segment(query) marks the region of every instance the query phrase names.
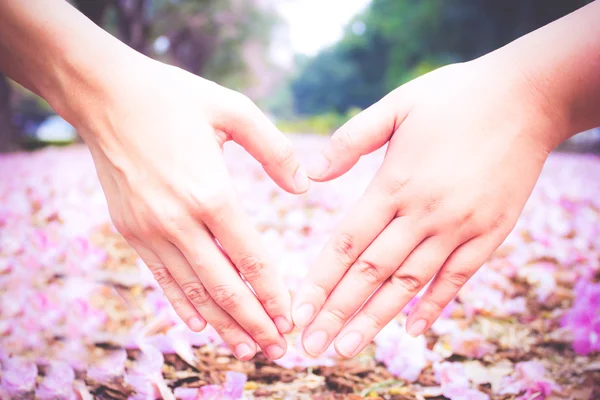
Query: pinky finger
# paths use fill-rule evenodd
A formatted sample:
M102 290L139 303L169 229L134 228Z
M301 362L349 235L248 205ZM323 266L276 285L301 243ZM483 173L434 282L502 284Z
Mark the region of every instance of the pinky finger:
M435 322L445 308L452 300L463 286L477 271L486 261L500 243L497 238L490 235L485 235L471 239L460 246L451 254L430 284L425 293L410 314L407 320L406 327L408 332L415 336L422 333Z
M159 258L154 252L138 242L131 240L130 244L142 259L153 275L159 285L162 289L164 294L176 313L192 331L199 332L205 329L207 322L198 312L195 307L191 304L171 274Z

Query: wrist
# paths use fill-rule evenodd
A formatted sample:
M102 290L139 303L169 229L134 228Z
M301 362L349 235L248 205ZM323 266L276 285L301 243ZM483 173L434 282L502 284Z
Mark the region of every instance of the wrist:
M487 68L490 73L490 79L501 80L509 95L506 101L514 102L520 110L519 117L525 129L521 134L529 135L531 140L547 152L554 150L559 144L576 133L572 119L568 112L569 108L564 101L549 89L550 85L546 76L534 65L529 65L524 61L528 59L517 54L509 46L507 46L481 57L473 62L481 63L483 68Z
M45 77L45 84L39 86L39 92L59 114L79 130L83 132L88 131L90 127L98 123L98 116L112 105L119 91L125 90L125 84L140 71L142 64L148 63L149 59L126 46L111 36L98 41L91 51L78 43L78 48L68 49L64 51L65 56L58 59L55 66L49 75Z

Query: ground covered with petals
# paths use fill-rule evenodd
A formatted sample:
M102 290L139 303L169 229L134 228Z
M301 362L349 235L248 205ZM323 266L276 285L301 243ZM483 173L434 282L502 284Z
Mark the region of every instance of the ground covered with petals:
M260 355L250 362L236 361L209 326L203 333L191 333L176 317L144 265L111 226L104 199L87 150L83 146L0 156L0 395L7 399L234 399L241 398L308 399L357 399L361 398L408 399L600 399L600 163L599 156L552 154L515 230L427 333L414 339L405 334L403 313L379 334L373 343L354 360L340 360L331 348L318 360L305 355L298 343L298 331L288 335L289 351L285 357L273 364ZM268 179L257 163L236 146L226 150L226 157L242 199L293 292L345 211L362 193L383 158L382 150L364 159L349 174L329 184L316 185L304 196L286 195ZM298 137L293 140L306 160L322 145L320 138Z

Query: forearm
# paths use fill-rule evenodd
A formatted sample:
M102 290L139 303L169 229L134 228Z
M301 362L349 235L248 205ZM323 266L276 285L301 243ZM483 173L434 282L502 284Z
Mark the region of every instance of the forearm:
M123 71L141 56L93 23L64 0L0 0L0 69L13 79L46 99L56 111L71 122L77 124L82 117L85 107L100 106L96 103L111 86L123 76Z
M497 64L499 74L505 73L504 68L516 67L525 77L527 90L534 92L534 97L538 102L544 113L555 121L551 139L554 146L577 133L600 125L600 1L596 1L583 8L531 33L484 57Z

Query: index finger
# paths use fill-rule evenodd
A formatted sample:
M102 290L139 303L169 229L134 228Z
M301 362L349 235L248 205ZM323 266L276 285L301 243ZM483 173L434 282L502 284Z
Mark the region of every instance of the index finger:
M292 330L293 326L290 309L291 299L282 275L277 271L266 250L257 231L244 211L238 199L230 195L219 212L213 212L204 222L221 245L229 258L243 276L250 284L255 292L258 299L267 313L272 319L280 333L286 333Z
M322 307L327 298L350 267L362 253L390 222L396 213L390 196L386 195L385 185L379 185L374 180L363 196L348 214L321 252L295 297L292 314L295 325L301 328L307 326Z

